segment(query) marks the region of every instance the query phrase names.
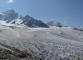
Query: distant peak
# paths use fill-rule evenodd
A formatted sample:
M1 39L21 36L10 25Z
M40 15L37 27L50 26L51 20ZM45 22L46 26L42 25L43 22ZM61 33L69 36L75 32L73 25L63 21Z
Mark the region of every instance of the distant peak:
M12 9L9 10L2 13L5 13L3 14L15 13L17 13Z
M62 24L58 22L54 21L50 21L46 24L49 26L53 26L62 27Z
M11 9L8 11L14 11L15 13L15 10Z
M10 10L8 10L8 12L12 12L17 13L12 9Z

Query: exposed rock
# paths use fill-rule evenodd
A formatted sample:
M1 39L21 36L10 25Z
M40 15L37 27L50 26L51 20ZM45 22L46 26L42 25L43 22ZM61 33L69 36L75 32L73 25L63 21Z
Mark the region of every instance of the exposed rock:
M21 51L17 53L9 51L9 50L4 49L0 48L0 60L43 60L43 59L36 57L32 57L32 55L29 55L31 54L24 52L26 51Z

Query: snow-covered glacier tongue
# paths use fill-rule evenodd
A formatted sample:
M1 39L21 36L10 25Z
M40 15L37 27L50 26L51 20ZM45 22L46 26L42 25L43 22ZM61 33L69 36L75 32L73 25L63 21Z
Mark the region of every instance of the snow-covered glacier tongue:
M83 31L76 30L71 27L64 27L60 28L58 27L42 28L14 28L14 29L6 27L0 26L0 43L6 44L6 45L17 48L21 50L25 50L26 51L34 56L37 56L43 58L47 60L55 60L55 59L59 60L60 58L63 59L68 59L70 55L75 56L82 56L83 52Z

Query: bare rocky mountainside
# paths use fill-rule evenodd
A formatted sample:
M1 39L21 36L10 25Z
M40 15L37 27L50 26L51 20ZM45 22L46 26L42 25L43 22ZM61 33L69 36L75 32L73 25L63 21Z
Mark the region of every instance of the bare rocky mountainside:
M45 60L42 58L40 58L36 56L32 56L32 55L25 51L22 51L14 47L8 46L4 44L0 43L0 60Z
M29 60L28 58L30 58L30 60L69 60L70 57L73 56L80 57L78 56L83 56L83 30L81 29L70 27L63 27L60 23L56 22L49 22L50 25L48 25L44 23L39 20L34 20L34 18L31 18L31 17L27 15L28 16L23 17L19 15L13 10L11 10L1 13L0 14L0 20L1 18L0 23L0 59L5 60L9 59L10 60L21 60L26 59L24 60ZM13 11L12 12L12 13L9 12ZM14 11L14 16L13 14Z

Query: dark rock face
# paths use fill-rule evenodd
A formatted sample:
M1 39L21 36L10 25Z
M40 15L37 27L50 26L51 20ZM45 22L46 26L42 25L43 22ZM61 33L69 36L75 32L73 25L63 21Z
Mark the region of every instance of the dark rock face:
M0 14L0 20L4 19L3 18L3 15Z
M47 28L50 27L46 25L46 24L39 20L33 18L27 15L28 16L23 17L17 13L13 10L11 8L11 10L4 12L0 14L0 20L6 21L8 23L12 21L13 20L15 20L11 23L14 24L15 24L16 19L21 19L22 21L21 25L22 24L27 25L29 27L43 27Z
M81 31L83 31L83 29L75 28L73 28L73 29Z
M9 50L4 49L0 48L0 60L45 60L42 58L43 59L36 57L32 57L32 55L27 53L28 52L22 51L19 52L15 53L17 52L12 52Z
M23 17L23 22L21 22L30 27L43 27L48 28L48 26L46 24L39 20L37 20L27 15L28 16Z

